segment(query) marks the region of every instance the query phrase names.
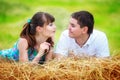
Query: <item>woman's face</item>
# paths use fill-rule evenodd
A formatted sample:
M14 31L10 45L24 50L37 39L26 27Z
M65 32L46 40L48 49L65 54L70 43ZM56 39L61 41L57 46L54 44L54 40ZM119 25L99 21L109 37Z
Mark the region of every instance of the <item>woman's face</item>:
M44 26L43 29L43 35L47 37L53 37L55 35L56 27L54 23L49 23L49 24Z

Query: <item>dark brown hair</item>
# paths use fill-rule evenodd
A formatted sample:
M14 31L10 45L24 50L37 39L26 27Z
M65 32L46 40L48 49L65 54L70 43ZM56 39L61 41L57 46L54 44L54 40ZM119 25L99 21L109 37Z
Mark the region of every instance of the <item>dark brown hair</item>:
M71 15L73 19L74 18L75 18L80 26L81 28L85 26L89 27L88 28L88 32L86 33L91 34L93 32L94 22L94 17L93 16L90 12L86 11L78 11L80 12L76 12Z
M37 12L37 13L33 15L32 19L23 26L23 29L20 34L20 37L25 38L27 39L28 43L28 48L32 48L30 49L34 50L34 47L36 43L35 35L36 33L36 27L38 26L42 27L45 25L43 24L48 24L54 22L55 20L55 18L51 15L49 13L41 12ZM51 47L53 47L54 43L51 37L49 38L45 41L51 44Z

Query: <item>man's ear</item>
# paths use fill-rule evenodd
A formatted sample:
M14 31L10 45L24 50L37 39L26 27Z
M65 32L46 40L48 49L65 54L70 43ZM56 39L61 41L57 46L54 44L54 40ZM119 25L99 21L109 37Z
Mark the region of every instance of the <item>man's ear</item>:
M88 28L89 27L85 26L83 28L83 33L87 33L88 32Z
M43 31L43 28L39 26L37 26L36 29L37 32L39 32Z

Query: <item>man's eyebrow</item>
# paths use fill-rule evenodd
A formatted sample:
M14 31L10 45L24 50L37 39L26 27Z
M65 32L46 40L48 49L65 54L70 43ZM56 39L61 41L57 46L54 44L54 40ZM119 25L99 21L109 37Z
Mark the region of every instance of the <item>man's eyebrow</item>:
M76 25L74 24L70 22L71 25Z

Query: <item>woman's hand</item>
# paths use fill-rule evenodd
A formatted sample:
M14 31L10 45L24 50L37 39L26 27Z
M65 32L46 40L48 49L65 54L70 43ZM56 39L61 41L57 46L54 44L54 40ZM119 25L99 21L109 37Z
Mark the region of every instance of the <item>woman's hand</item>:
M39 49L38 54L44 54L44 53L49 51L50 45L51 44L47 42L43 42L42 44L41 42Z
M38 63L41 57L45 54L45 50L49 51L47 50L49 50L50 43L44 42L42 44L41 42L38 53L35 58L34 58L32 62L34 63Z

